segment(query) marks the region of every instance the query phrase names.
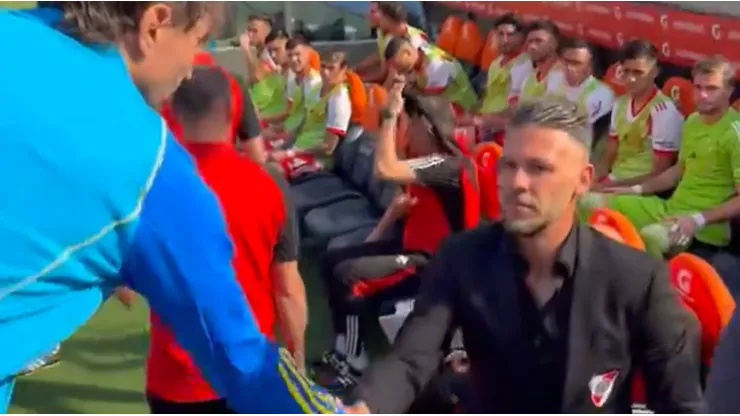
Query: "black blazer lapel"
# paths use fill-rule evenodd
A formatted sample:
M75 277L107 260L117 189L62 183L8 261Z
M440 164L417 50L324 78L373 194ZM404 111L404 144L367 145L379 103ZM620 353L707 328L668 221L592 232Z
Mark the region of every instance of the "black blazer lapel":
M568 413L591 412L595 408L583 406L590 402L588 383L592 376L590 372L593 368L591 361L593 356L591 350L594 336L595 304L600 301L594 294L598 293L598 287L600 280L597 274L607 272L596 267L598 260L592 257L593 252L592 247L593 242L592 231L586 226L581 225L578 229L578 248L577 263L573 285L572 304L570 312L566 378L563 393L563 412Z

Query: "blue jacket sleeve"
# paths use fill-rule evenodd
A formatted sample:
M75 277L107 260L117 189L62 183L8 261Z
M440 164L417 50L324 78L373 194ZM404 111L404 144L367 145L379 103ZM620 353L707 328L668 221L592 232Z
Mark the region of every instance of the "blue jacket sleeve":
M232 248L217 200L198 175L188 154L170 136L159 170L144 201L133 244L124 264L123 277L132 288L148 299L151 308L174 333L179 343L189 351L207 379L237 413L334 413L338 411L334 398L323 392L297 371L289 355L268 340L259 332L242 290L236 280L231 267Z

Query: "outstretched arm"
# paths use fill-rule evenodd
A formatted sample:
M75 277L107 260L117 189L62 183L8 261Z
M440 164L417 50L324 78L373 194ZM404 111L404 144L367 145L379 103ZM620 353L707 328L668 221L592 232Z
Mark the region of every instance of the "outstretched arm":
M299 373L288 353L279 349L261 334L231 267L232 250L217 200L199 177L188 155L170 135L157 173L144 199L133 244L124 264L123 276L129 286L147 298L152 309L174 333L178 342L189 351L207 379L235 411L242 413L332 413L337 411L334 399L321 391Z

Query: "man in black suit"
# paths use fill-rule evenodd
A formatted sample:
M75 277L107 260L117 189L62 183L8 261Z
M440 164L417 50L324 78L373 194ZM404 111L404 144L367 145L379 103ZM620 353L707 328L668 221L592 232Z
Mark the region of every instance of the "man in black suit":
M454 328L461 327L469 359L472 399L465 412L508 413L586 413L609 412L630 413L632 401L630 395L634 371L640 370L647 386L648 408L660 413L703 412L705 408L701 392L698 325L692 315L684 309L669 282L667 268L661 262L606 237L575 220L576 200L591 187L594 167L588 163L591 135L586 118L574 105L554 98L520 105L508 128L503 155L498 164L498 182L503 221L451 237L425 270L424 287L389 356L371 367L347 402L349 412L403 413L440 367L442 349Z

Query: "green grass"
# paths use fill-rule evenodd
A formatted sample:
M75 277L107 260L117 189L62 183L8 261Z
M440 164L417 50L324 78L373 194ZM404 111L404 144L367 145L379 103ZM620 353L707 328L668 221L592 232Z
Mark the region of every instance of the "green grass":
M62 361L60 365L20 379L17 384L10 408L11 413L149 413L143 396L144 366L148 340L148 312L145 303L139 300L129 312L116 301L108 301L76 335L62 345ZM309 360L316 357L323 351L330 334L328 316L321 285L312 255L306 255L301 267L309 298L310 322L307 336Z

